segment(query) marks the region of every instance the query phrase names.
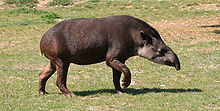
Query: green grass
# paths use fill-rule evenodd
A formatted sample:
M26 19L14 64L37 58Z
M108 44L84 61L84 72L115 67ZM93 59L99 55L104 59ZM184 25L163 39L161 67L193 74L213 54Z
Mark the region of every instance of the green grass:
M34 3L38 3L38 1L36 0L4 0L6 3L11 4L21 4Z
M152 0L148 1L140 0L119 0L115 1L107 0L89 0L84 3L74 5L70 7L52 7L45 10L13 6L9 4L9 8L0 9L0 100L0 107L2 111L17 110L99 110L126 110L130 111L135 110L159 110L163 111L178 110L185 110L189 111L196 110L220 110L219 93L220 95L220 80L219 76L220 72L220 44L217 40L209 41L205 41L192 43L192 39L182 37L171 40L165 42L176 52L180 59L182 67L181 71L177 71L173 68L152 63L145 59L138 57L132 57L125 63L130 69L132 73L132 79L133 83L125 90L128 94L119 95L115 93L112 81L112 75L111 68L107 67L104 63L82 66L72 64L69 70L67 84L70 90L78 96L74 98L68 98L60 94L60 90L56 86L56 73L48 80L46 90L51 94L45 95L38 95L38 76L43 67L47 65L48 60L40 54L39 43L42 35L57 22L56 19L66 19L80 17L101 17L118 14L125 14L137 17L149 22L156 22L164 20L175 22L181 19L197 19L203 16L218 17L219 11L215 10L182 10L182 7L191 6L201 4L220 3L216 0L176 0L162 1ZM209 38L219 38L218 28L210 31L198 31L198 33L206 34L210 34ZM46 22L51 19L55 22ZM218 36L212 36L215 32Z
M38 0L3 0L5 3L14 5L14 4L18 7L28 7L32 8L36 6L35 4L38 3Z
M61 5L65 6L70 5L74 2L71 0L54 0L48 3L48 5L52 6Z

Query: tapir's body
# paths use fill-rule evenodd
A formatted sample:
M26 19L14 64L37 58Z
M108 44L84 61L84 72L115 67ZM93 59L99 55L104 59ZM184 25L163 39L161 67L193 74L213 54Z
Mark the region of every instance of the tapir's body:
M120 77L122 72L124 74L123 83L124 88L130 85L131 79L131 75L129 70L124 64L127 59L132 56L138 55L146 58L154 62L167 65L176 67L178 70L180 67L179 61L176 55L162 40L158 32L153 28L149 25L143 21L133 17L124 15L118 15L116 16L111 16L103 18L84 18L65 20L55 25L44 34L40 43L40 47L41 51L50 61L47 67L40 73L39 86L39 93L42 94L46 93L45 86L47 80L57 69L57 85L62 92L67 96L75 96L66 88L66 78L68 70L69 64L72 63L83 65L92 64L104 61L113 69L113 81L116 89L119 93L123 92L120 86Z
M119 52L122 54L117 56L120 56L124 59L126 59L131 56L135 55L134 50L134 41L130 34L131 29L129 28L132 24L130 22L126 22L130 19L126 16L119 17L97 18L87 18L77 19L65 20L57 24L50 29L43 37L41 43L41 51L46 55L44 56L51 55L65 59L73 63L83 65L91 64L101 62L105 60L107 52L110 48L116 46L124 48ZM112 22L116 20L118 22ZM128 56L125 58L123 57Z

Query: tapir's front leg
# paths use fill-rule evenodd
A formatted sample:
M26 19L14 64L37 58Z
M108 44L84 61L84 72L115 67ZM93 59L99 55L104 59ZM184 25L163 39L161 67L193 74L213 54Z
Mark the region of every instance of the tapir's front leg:
M113 80L114 86L118 94L122 94L123 93L122 89L120 85L120 81L121 75L122 72L119 71L113 68L112 67L113 73Z
M131 75L130 71L127 66L118 60L114 58L110 57L108 57L107 55L106 60L107 65L118 71L122 72L124 75L124 77L122 81L123 82L122 85L124 88L128 87L130 85L131 81ZM116 90L121 92L120 88L121 87L115 86L116 88ZM119 82L120 78L118 79L117 80L116 78L117 82ZM119 73L118 73L112 72L116 74L121 74ZM114 82L114 86L115 84L116 83L117 86L116 80L115 82ZM114 75L115 77L117 76L115 75Z

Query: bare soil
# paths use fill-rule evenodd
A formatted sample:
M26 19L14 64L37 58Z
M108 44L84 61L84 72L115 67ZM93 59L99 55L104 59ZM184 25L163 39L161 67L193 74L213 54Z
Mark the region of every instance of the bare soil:
M0 1L0 9L5 9L1 6L5 3L2 1Z
M38 3L36 5L38 6L35 8L39 9L52 8L54 8L54 6L45 6L50 2L54 0L38 0ZM87 1L82 0L84 1L75 1L73 4L65 6L63 7L70 7L76 4L81 4Z
M2 1L0 1L0 5L3 5L5 3Z
M198 5L184 6L181 8L184 10L207 10L205 11L212 10L217 10L215 11L220 10L220 4L198 4Z
M186 19L171 21L167 21L155 22L149 23L158 30L161 35L165 40L166 41L173 41L173 39L178 39L182 38L187 39L191 39L192 41L192 43L200 42L205 41L203 42L214 41L219 41L220 43L220 16L216 16L212 17L205 16L203 17L199 17L194 19L190 19L184 20Z
M47 4L53 0L38 0L38 3L36 5L38 6L35 8L42 9L46 8L46 4Z

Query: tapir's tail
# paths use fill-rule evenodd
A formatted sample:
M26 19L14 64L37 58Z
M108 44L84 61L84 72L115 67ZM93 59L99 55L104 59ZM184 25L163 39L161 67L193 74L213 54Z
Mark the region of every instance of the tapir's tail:
M41 56L45 55L44 54L41 50Z
M45 38L46 34L46 32L42 37L40 41L40 46L41 56L45 55L43 51L43 46L42 48L43 44L42 46L43 40Z
M41 56L45 55L44 54L44 51L43 53L41 42L42 44L42 38L40 42L40 46Z

